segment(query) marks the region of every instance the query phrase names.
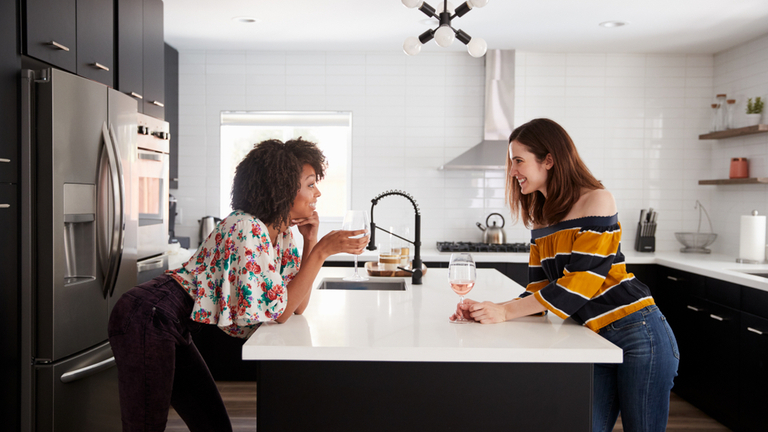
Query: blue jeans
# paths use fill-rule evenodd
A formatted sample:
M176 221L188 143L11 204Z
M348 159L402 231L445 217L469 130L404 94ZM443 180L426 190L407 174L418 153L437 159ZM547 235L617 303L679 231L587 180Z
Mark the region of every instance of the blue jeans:
M675 337L665 317L656 306L651 305L614 322L598 331L600 335L623 350L623 364L594 364L593 432L608 432L612 430L620 412L625 432L646 432L665 431L669 410L670 393L679 363L679 351Z

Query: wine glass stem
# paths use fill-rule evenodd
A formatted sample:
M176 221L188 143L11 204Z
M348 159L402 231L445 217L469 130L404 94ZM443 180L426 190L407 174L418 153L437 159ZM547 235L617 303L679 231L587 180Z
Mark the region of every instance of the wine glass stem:
M355 255L354 260L354 272L357 277L358 274L358 257L359 256Z

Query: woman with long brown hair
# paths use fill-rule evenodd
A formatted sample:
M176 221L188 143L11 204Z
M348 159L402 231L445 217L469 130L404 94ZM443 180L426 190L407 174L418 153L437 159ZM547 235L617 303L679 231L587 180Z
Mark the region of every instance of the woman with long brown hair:
M507 166L506 196L514 217L532 229L528 286L520 297L504 303L480 302L465 299L451 319L461 316L483 323L497 323L528 315L550 311L562 319L571 318L623 349L623 364L596 364L594 370L593 431L611 431L620 412L625 431L664 431L667 423L670 391L677 372L679 353L674 335L664 316L657 307L648 287L627 271L620 245L622 230L613 196L591 173L581 159L571 138L561 126L550 119L534 119L516 129L511 133Z

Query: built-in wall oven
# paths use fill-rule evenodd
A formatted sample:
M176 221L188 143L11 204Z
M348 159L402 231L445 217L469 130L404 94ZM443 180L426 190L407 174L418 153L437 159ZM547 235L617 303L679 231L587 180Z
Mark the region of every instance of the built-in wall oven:
M169 123L143 114L138 114L138 148L136 166L136 175L138 179L138 190L136 207L138 211L138 256L139 260L154 258L166 253L168 249L168 238L169 166Z

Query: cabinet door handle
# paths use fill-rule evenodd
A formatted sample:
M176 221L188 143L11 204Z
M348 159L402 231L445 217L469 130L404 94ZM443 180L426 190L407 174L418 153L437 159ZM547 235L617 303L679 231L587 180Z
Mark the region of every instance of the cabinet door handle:
M747 330L751 332L755 333L759 335L763 335L763 332L759 330L755 329L751 327L747 327Z
M677 277L669 276L668 274L667 279L674 281L676 281L676 282L680 280L681 279L675 278Z
M11 161L10 159L4 158L0 158L0 163L10 163Z
M689 305L687 305L687 308L696 312L700 312L701 310L699 308Z
M130 92L130 96L131 96L138 99L143 99L143 97L142 95L135 92Z
M0 209L10 208L10 204L3 203L1 204L0 205Z
M152 101L151 103L155 105L160 107L164 107L164 104L162 102L156 101Z
M91 65L94 66L94 67L105 71L109 71L110 70L108 67L101 64L97 62L95 62Z
M710 317L713 319L720 321L724 321L724 318L721 317L713 314L710 314Z
M63 45L52 40L51 42L50 40L50 45L52 45L54 47L64 51L70 51L70 49L64 45Z

